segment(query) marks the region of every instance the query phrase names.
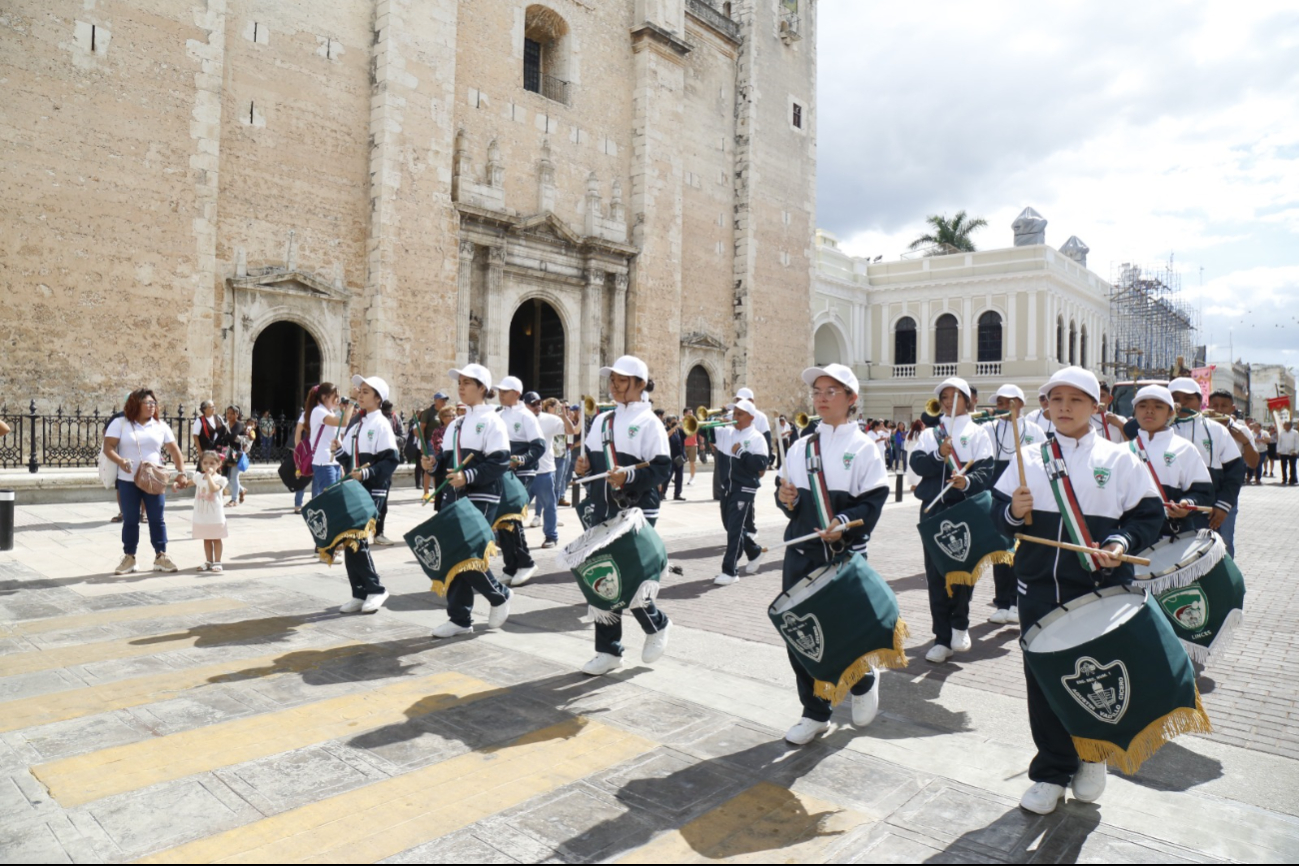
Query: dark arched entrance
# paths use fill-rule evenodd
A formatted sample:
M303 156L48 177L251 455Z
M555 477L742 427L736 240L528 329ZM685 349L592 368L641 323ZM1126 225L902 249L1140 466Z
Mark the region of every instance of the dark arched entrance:
M534 390L544 397L563 397L565 338L563 325L557 312L550 304L537 297L523 302L512 317L509 334L509 374L520 378L526 390Z
M252 354L251 407L240 407L260 413L269 409L276 419L282 414L293 422L303 405L307 388L319 382L321 374L321 352L315 339L301 326L291 322L281 321L270 325L257 337Z
M686 382L686 407L692 410L702 405L709 408L716 408L711 406L712 394L711 378L705 368L701 365L696 365L689 371Z

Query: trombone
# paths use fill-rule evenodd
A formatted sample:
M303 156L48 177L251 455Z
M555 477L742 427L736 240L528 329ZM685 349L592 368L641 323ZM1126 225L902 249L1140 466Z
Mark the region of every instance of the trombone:
M807 413L801 412L795 415L794 420L794 426L800 430L806 429L811 423L821 422L821 416L817 415L809 416Z
M734 425L736 422L732 420L714 420L701 422L696 415L686 414L681 422L681 427L687 436L692 436L701 430L724 426Z

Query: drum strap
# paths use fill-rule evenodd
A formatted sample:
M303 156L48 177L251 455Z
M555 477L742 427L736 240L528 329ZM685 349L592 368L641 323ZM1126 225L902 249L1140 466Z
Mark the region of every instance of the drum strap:
M1053 439L1042 446L1042 460L1062 519L1074 544L1095 548L1069 477L1068 469L1058 441ZM1077 553L1085 571L1092 572L1102 569L1096 557L1091 554Z
M953 473L960 473L961 465L957 458L955 445L953 442L952 449L952 453L948 455L947 462ZM950 437L944 424L940 421L937 430L937 441L940 448L943 442L949 439Z
M1162 499L1165 507L1171 504L1158 477L1156 470L1149 458L1148 454L1139 435L1129 443L1130 449L1136 454L1148 470Z
M830 493L824 475L818 434L814 434L807 439L806 462L810 488L816 509L818 521L822 530L828 529L834 517L832 511Z
M606 418L603 426L601 440L606 465L605 472L614 472L618 467L614 437L614 412L611 411Z

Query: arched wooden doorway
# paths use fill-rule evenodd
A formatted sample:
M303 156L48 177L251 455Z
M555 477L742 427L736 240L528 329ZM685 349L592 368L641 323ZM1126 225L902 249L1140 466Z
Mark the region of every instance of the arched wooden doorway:
M696 365L688 373L686 383L686 408L693 409L701 405L711 408L712 392L711 378L706 369L701 365Z
M554 307L540 298L532 298L523 302L516 311L511 321L509 333L509 370L502 373L517 376L522 380L525 390L534 390L544 397L563 397L565 341L563 323Z
M320 381L321 371L321 352L318 343L306 329L294 322L280 321L267 326L257 337L252 351L251 405L243 408L246 412L253 411L260 413L268 409L276 419L282 414L294 421L305 400L306 389Z

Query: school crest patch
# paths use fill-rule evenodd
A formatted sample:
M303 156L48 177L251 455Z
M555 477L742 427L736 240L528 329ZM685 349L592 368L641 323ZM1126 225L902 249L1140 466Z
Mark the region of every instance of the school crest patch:
M823 630L815 614L807 614L800 617L790 612L785 612L779 629L789 644L802 654L815 661L819 662L823 656L825 647Z
M436 537L417 536L414 540L413 551L423 566L427 569L437 572L441 567L442 555L439 542Z
M515 432L521 432L521 422L516 421L514 424L514 428Z
M1212 449L1212 444L1210 438L1206 438L1202 440L1202 444L1205 450L1207 451Z
M324 512L318 509L308 509L306 513L306 522L313 536L322 542L327 541L327 521Z
M481 433L485 427L485 422L478 422L475 429L477 433Z
M1165 452L1163 456L1165 465L1171 467L1176 459L1176 454L1172 452Z
M963 562L970 551L972 539L969 523L963 522L956 525L945 519L940 526L940 530L934 537L935 543L952 559L959 562Z
M960 439L961 443L963 446L967 445L969 439L968 435L963 435Z
M628 434L629 438L635 438L641 428L637 425L633 425L628 427Z
M849 469L856 455L854 452L844 453L842 458L844 467L845 469Z
M1080 706L1099 721L1116 725L1127 711L1130 697L1128 672L1123 662L1118 659L1104 666L1093 658L1085 656L1076 660L1074 674L1061 677L1061 682Z
M1093 475L1098 487L1104 488L1111 477L1111 470L1103 467L1093 467Z

